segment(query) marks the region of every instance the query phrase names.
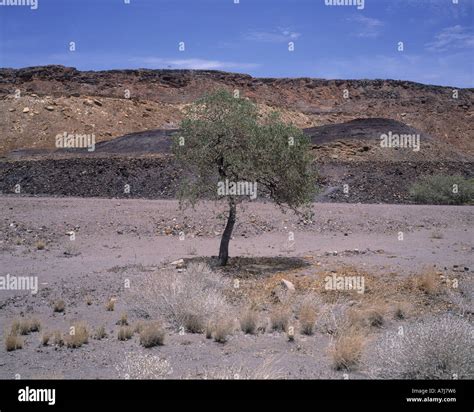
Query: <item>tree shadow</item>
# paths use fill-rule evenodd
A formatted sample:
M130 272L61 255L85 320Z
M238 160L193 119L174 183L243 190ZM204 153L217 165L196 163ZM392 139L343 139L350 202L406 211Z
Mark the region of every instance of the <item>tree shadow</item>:
M229 276L236 277L241 279L258 278L269 276L275 273L285 271L298 269L310 266L309 262L302 258L296 257L230 257L227 265L223 267L218 265L218 258L215 256L208 257L202 257L184 258L185 264L193 263L205 263L209 265L213 271L218 271L224 275Z

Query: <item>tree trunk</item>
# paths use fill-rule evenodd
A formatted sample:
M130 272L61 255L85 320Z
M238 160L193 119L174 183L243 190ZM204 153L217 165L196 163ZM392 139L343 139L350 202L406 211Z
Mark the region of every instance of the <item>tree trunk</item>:
M219 266L226 266L228 259L228 255L229 244L236 219L236 204L233 198L229 198L229 213L227 223L221 239L219 254Z

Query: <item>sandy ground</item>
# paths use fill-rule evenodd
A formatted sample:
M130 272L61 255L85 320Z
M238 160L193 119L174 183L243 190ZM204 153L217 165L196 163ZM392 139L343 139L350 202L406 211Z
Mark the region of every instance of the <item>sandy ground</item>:
M1 196L0 244L1 276L38 276L39 292L33 296L28 292L0 290L0 330L5 331L16 316L33 314L39 318L46 330L67 329L71 322L84 319L93 327L105 325L110 337L75 349L41 346L39 333L27 335L24 349L7 353L3 345L0 350L0 378L9 379L18 374L24 378L120 378L115 366L123 360L125 354L145 350L138 345L136 338L122 343L117 340L115 323L123 312L127 312L130 320L140 318L121 298L124 278L131 282L169 262L184 257L217 255L221 231L225 222L225 207L211 203L200 204L196 209L179 210L178 201L71 198L41 198ZM314 271L330 270L343 267L354 267L381 276L408 276L429 267L448 273L461 273L471 276L474 265L472 226L474 207L340 204L315 204L313 222L304 221L291 213L283 214L271 204L253 203L240 210L230 250L231 256L258 257L302 257L312 262L305 272L310 277ZM343 378L342 373L331 369L326 351L331 338L322 334L298 337L297 342L288 342L284 333L275 332L252 336L237 333L224 345L208 340L201 334L179 334L169 330L164 346L147 350L172 363L171 377L201 376L204 370L254 368L269 359L274 359L284 378ZM60 298L66 301L66 313L53 313L50 302ZM111 296L118 297L115 312L105 312L104 303ZM355 378L367 377L362 371L351 374ZM85 296L91 297L91 305L85 304ZM71 240L71 230L76 238Z

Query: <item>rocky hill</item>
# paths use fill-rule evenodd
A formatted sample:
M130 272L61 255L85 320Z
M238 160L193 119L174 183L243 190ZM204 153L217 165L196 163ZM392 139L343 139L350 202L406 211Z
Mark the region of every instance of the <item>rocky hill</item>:
M302 128L308 128L369 118L383 118L402 122L466 154L474 154L474 89L460 89L455 92L453 88L426 85L403 81L381 80L330 80L303 78L293 79L254 78L248 75L211 71L189 70L117 70L93 72L83 72L63 66L46 66L20 69L0 69L0 101L2 117L0 121L0 153L22 148L52 148L56 133L70 132L94 133L98 142L131 133L154 129L170 129L178 127L184 107L205 93L218 88L234 90L258 103L262 113L276 108L281 111L285 119Z

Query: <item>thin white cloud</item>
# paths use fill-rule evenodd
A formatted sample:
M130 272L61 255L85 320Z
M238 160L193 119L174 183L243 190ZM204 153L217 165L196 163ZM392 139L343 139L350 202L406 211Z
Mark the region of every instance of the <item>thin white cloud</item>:
M435 36L435 40L425 45L429 51L438 52L442 52L457 49L468 49L474 47L474 33L469 29L458 25L454 26L443 29L440 33Z
M260 64L214 60L196 58L178 59L170 59L154 57L141 57L139 58L130 59L135 63L141 64L149 66L167 67L177 69L211 70L243 70L252 69L260 67Z
M246 40L258 42L281 43L297 40L301 35L301 33L290 30L292 29L282 28L278 28L277 30L271 31L259 31L255 30L245 33L243 37Z
M359 14L348 18L347 21L355 26L355 30L354 35L358 37L365 38L375 38L379 36L384 25L384 23L377 19L364 16Z

